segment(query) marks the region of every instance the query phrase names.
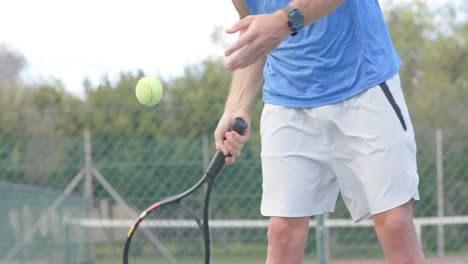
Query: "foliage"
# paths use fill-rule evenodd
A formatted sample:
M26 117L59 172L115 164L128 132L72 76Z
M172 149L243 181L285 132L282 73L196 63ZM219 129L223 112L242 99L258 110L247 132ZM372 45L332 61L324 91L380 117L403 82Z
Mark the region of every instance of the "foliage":
M139 105L134 95L134 87L145 72L122 72L116 80L105 79L96 85L85 79L83 83L85 98L79 98L69 93L58 80L27 86L20 81L21 73L27 63L22 55L0 44L0 181L37 185L42 189L62 190L85 165L83 134L87 130L91 132L92 163L128 203L136 209L142 209L159 198L174 194L192 185L199 179L209 158L215 151L212 134L221 115L232 76L223 69L223 59L209 58L197 64L186 67L183 75L169 80L162 79L165 89L162 104L149 108ZM467 1L458 6L448 4L441 10L432 10L425 2L412 2L403 4L387 3L385 15L393 41L403 62L400 74L406 99L415 129L418 146L418 158L421 202L415 204L415 216L435 216L437 212L435 140L435 129L440 128L444 133L444 165L445 215L468 215L468 190L465 185L468 180L468 117L467 113L468 91L468 58L466 46L468 40ZM259 121L262 106L261 93L254 102L251 113L253 135L234 166L225 168L214 186L211 217L221 219L255 219L261 217L258 211L261 194L261 181ZM360 254L359 249L373 250L377 244L372 230L340 229L330 235L335 256ZM462 251L468 237L465 225L446 227L447 249ZM231 233L225 236L237 241L264 241L264 230L240 230L238 235ZM113 201L100 184L94 183L95 208L102 199ZM435 249L435 229L431 227L430 237L425 238L424 249ZM340 198L334 217L340 218L349 216ZM218 35L213 35L213 40L223 45L218 28ZM112 210L114 217L124 216L119 210ZM6 201L6 192L0 193L0 201ZM312 234L309 247L315 246ZM84 191L81 183L75 191Z
M423 2L416 2L402 6L397 6L388 13L387 21L396 47L403 61L404 65L401 71L402 83L406 93L409 106L413 118L418 127L424 129L436 127L447 129L463 129L468 127L468 120L467 116L460 115L466 107L466 102L468 98L468 62L466 44L468 37L468 25L466 19L463 15L463 7L456 11L454 6L448 6L441 10L432 10ZM456 18L458 16L462 16L456 24L457 19L444 19L448 17Z
M17 182L24 182L60 188L84 165L82 145L83 130L92 131L94 163L124 196L130 195L137 186L139 177L152 177L153 181L146 186L162 196L171 192L167 185L159 184L164 178L195 174L195 177L179 184L189 186L203 170L200 165L207 156L203 149L203 138L209 138L209 155L214 152L212 134L222 113L232 75L224 70L222 59L210 58L195 65L187 66L182 76L169 80L163 80L165 91L163 102L156 107L146 108L139 105L134 97L134 85L145 73L122 72L116 81L104 80L96 86L86 79L83 84L86 92L84 98L78 98L68 92L59 81L26 87L19 82L12 84L11 79L17 79L25 63L24 57L3 47L0 51L0 58L9 58L12 64L10 77L0 76L0 161L1 179ZM412 2L403 5L392 4L387 8L386 17L394 43L404 64L401 73L402 82L416 131L419 148L420 173L425 177L422 185L424 196L431 208L435 207L435 197L429 194L434 192L435 174L433 131L438 127L448 132L456 140L466 141L468 121L466 103L468 99L468 69L466 43L468 39L468 25L463 12L467 6L454 8L449 5L442 10L432 10L423 2ZM243 168L251 168L250 172L236 177L239 183L252 183L253 189L246 188L246 196L252 209L258 207L258 191L260 187L258 159L260 148L258 124L262 104L260 93L251 110L254 133L239 162ZM456 166L466 167L467 144L459 144L448 149L453 157L460 157ZM465 172L456 171L451 184L462 184L468 177ZM106 197L104 190L96 189L97 197ZM448 21L436 18L448 16L456 18ZM427 210L419 214L432 214L434 210ZM468 194L461 189L461 194L468 199ZM232 207L232 214L236 214L238 208ZM135 175L136 171L145 171L140 175ZM235 184L226 180L221 184ZM142 205L146 201L135 201Z

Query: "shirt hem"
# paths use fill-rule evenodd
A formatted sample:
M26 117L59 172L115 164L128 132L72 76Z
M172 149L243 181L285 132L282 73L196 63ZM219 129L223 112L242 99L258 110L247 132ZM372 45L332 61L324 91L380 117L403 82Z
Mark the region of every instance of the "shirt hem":
M370 84L363 88L353 90L349 93L343 94L340 96L324 99L322 100L312 99L309 101L303 102L308 99L293 100L281 98L270 95L264 91L263 99L264 103L293 108L310 108L328 105L335 104L344 101L360 94L370 89L375 87L384 82L390 79L398 73L400 69L400 65L397 65L396 69L389 74L382 78L370 83Z

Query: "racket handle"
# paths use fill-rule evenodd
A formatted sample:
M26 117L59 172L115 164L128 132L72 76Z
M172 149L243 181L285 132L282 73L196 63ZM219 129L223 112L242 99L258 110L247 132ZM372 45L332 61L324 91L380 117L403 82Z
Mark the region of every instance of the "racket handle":
M225 156L222 151L217 151L217 152L211 161L209 165L207 170L207 174L211 176L213 178L220 172L223 167L225 163ZM247 128L247 124L242 118L238 117L234 119L234 123L230 130L231 131L235 131L241 135L243 135L243 134Z
M238 117L236 119L235 117L234 123L231 129L231 131L233 130L237 132L238 134L243 135L245 131L246 130L248 125L247 124L242 118Z

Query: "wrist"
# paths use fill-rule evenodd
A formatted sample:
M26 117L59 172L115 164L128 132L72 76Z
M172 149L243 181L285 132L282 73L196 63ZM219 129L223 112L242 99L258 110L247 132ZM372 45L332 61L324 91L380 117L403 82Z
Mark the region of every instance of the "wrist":
M242 108L225 108L224 113L223 111L223 116L227 116L233 118L240 116L243 116L248 115L249 109L244 107Z
M287 25L290 31L292 36L296 35L299 30L304 26L304 17L300 11L295 7L290 5L288 5L284 7L279 10L282 11L287 14Z
M288 35L292 34L293 32L288 25L288 14L283 10L279 10L271 14L275 17L275 21L277 21L278 25L278 32L279 32L286 37Z

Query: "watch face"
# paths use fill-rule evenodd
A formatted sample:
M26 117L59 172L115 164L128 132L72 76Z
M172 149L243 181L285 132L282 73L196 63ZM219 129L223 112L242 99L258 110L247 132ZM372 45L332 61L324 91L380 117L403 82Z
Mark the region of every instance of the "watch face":
M290 14L290 18L289 20L292 28L296 29L300 29L303 26L304 20L303 16L299 13L300 12L295 11Z

